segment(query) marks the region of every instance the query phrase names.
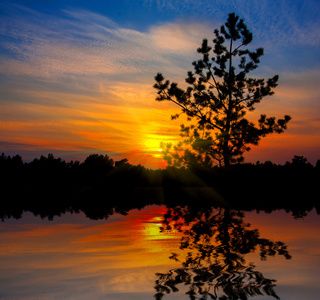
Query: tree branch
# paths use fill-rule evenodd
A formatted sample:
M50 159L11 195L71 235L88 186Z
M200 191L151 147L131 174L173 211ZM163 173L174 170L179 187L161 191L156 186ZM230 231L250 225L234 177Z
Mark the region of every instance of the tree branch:
M196 114L198 113L193 112L188 108L185 106L181 104L177 101L173 99L168 95L166 91L163 90L162 92L165 94L167 100L168 100L174 103L179 106L185 111L189 112L193 117L196 117L202 120L204 116L200 115ZM214 124L210 121L206 119L205 122L211 125L215 128L221 131L222 131L222 128L219 126Z

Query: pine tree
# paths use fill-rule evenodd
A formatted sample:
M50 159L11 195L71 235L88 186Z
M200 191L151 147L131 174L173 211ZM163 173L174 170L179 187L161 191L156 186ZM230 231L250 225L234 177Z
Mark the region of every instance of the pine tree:
M278 74L268 80L252 78L247 75L256 69L264 52L263 47L251 52L246 46L252 42L252 34L247 28L243 20L231 12L226 23L214 31L213 47L209 46L208 40L204 38L201 47L196 50L203 57L199 60L193 62L194 71L188 71L186 81L187 89L180 88L178 84L165 79L160 72L155 77L156 82L154 86L158 91L157 101L170 101L181 108L181 113L171 116L174 120L184 113L189 121L193 121L190 126L181 125L181 135L187 138L173 147L172 144L163 145L167 161L171 164L184 164L189 165L196 162L208 165L218 162L228 166L232 163L242 161L244 152L251 150L249 145L257 145L261 138L271 133L281 133L286 129L291 117L286 114L283 119L277 120L273 117L268 117L263 114L256 123L249 121L246 117L247 112L253 111L255 107L264 97L274 94L273 89L277 86ZM185 145L191 146L186 150ZM175 153L171 152L175 148Z

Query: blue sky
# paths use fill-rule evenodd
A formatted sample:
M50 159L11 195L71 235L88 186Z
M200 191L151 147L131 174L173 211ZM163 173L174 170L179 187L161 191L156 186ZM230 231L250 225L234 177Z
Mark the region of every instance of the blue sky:
M177 111L176 107L154 101L153 76L159 71L170 79L183 83L187 71L192 69L191 61L198 59L196 49L204 38L213 39L212 31L225 22L229 12L235 12L244 20L254 37L252 48L264 47L265 54L255 75L267 78L279 73L280 81L274 96L262 102L252 118L257 119L258 114L266 112L277 117L290 114L293 119L286 134L268 138L246 155L247 161L270 160L282 163L296 155L304 155L314 164L319 157L320 149L319 89L320 17L320 2L311 0L305 1L252 1L160 0L75 1L5 0L0 3L0 151L9 154L20 154L26 159L31 159L41 154L53 153L66 159L81 159L90 153L107 153L115 158L129 157L133 163L150 164L150 159L160 166L161 157L158 152L159 141L171 141L178 138L180 121L170 122L170 114Z

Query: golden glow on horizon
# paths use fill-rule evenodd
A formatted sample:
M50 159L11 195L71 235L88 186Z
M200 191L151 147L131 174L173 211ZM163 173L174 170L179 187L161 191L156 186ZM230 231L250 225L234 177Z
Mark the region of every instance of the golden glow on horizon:
M160 148L160 143L167 140L168 138L167 136L157 135L152 134L148 134L142 142L142 148L145 149L146 152L150 153L153 157L162 159L162 151Z
M178 108L166 102L159 103L154 101L155 95L151 85L141 84L134 88L127 84L123 86L123 93L120 85L112 89L112 94L116 99L113 104L108 103L107 95L100 94L95 97L57 92L32 92L24 91L27 98L41 99L39 103L35 101L22 106L18 103L3 102L0 108L5 116L16 115L15 120L4 118L0 124L1 140L6 142L2 148L2 152L13 151L23 156L23 151L36 151L45 154L51 152L56 156L61 156L60 152L99 153L117 154L129 159L131 164L142 164L148 167L157 168L166 166L160 147L160 142L171 142L176 143L179 139L179 124L185 123L185 119L171 121L169 116L178 112ZM277 163L284 163L295 155L302 155L306 152L319 148L319 122L315 115L316 107L310 115L310 109L301 106L301 102L296 99L291 99L292 95L289 88L282 86L268 103L262 104L261 108L247 118L256 120L261 112L279 117L288 112L293 118L288 127L288 131L280 135L273 135L262 140L258 147L253 147L245 156L249 162L271 160ZM290 106L286 105L287 97L292 102ZM56 107L49 104L55 103Z

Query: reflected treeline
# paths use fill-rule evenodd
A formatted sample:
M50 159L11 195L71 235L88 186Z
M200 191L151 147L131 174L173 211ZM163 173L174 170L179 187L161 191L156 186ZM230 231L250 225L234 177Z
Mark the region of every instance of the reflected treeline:
M106 218L115 212L125 214L134 209L140 209L148 205L184 206L199 203L203 206L221 206L239 210L253 210L270 212L277 209L284 209L291 212L296 217L301 217L314 208L320 213L318 182L320 178L320 162L314 167L303 157L295 156L293 160L283 165L277 165L270 162L253 164L245 164L233 165L228 168L222 167L206 168L195 165L188 169L184 168L178 169L171 167L156 170L148 169L140 165L130 165L126 159L114 161L106 155L93 154L88 156L83 163L75 162L65 162L60 158L56 158L51 154L37 158L29 163L24 163L19 155L12 157L1 154L0 159L0 179L1 189L0 218L4 219L9 217L20 218L25 210L45 218L51 219L66 212L84 212L89 218L96 219Z
M178 230L183 233L180 245L180 254L172 253L171 259L181 262L181 267L170 270L166 273L158 273L155 287L156 293L154 297L159 300L171 292L178 292L181 287L191 300L198 299L214 299L227 300L246 299L264 294L280 300L274 289L276 281L265 277L262 273L258 271L252 263L246 264L245 254L259 252L261 260L265 260L269 256L280 255L287 259L291 258L286 246L282 241L275 242L265 238L261 238L258 230L250 228L250 224L245 223L241 212L224 208L217 208L209 207L203 208L198 206L194 207L175 207L169 209L164 218L162 231Z

